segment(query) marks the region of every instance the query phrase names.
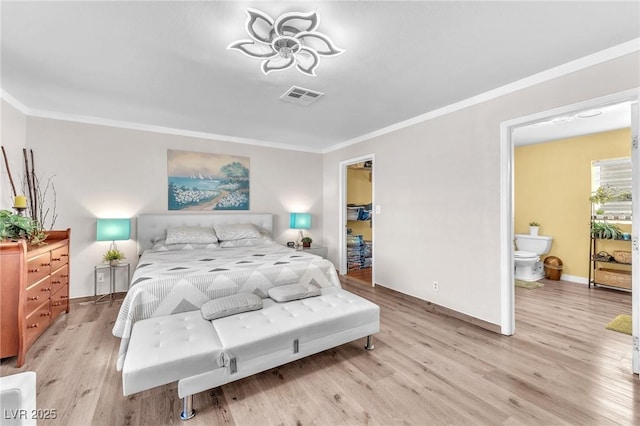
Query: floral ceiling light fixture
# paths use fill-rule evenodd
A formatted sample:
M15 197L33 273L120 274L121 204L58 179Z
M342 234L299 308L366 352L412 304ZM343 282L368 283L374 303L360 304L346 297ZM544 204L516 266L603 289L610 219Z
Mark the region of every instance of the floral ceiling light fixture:
M226 48L239 51L253 58L262 59L261 70L266 75L273 71L283 71L294 66L305 75L315 76L315 69L319 66L319 56L335 56L343 53L344 49L338 48L328 36L316 31L319 24L319 16L315 10L307 13L297 12L284 13L274 21L270 16L263 12L255 9L246 9L248 17L245 26L247 32L251 38L235 41Z

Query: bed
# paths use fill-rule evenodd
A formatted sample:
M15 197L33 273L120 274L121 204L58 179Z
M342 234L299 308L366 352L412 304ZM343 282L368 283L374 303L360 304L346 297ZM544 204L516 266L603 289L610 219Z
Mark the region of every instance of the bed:
M150 318L198 310L208 300L241 292L253 293L265 298L269 287L297 283L309 283L321 288L330 287L341 287L334 265L322 257L282 246L270 238L273 230L271 214L185 214L164 214L140 215L137 219L138 250L141 255L131 280L131 285L123 302L112 331L115 336L121 338L117 367L119 372L123 367L133 325L138 321ZM228 229L241 224L251 224L260 232L260 236L252 235L248 238L225 239L217 243L169 243L167 232L169 228L194 227ZM243 237L242 233L224 236Z

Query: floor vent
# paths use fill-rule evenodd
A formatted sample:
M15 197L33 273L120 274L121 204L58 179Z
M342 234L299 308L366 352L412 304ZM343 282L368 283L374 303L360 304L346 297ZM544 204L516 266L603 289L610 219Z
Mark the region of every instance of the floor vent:
M279 98L286 102L295 104L299 105L308 106L315 101L325 94L319 92L295 86L293 86Z

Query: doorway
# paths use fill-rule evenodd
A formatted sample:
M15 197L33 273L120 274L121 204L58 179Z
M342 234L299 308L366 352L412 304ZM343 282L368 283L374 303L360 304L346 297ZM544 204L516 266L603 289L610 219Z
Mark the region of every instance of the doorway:
M514 130L521 127L550 120L554 118L574 115L582 111L600 108L619 103L626 102L630 103L632 130L631 134L633 143L632 155L633 173L633 197L634 215L632 233L633 254L632 259L632 285L633 339L637 342L639 331L639 322L638 307L640 300L638 293L640 289L640 274L636 265L640 264L638 250L639 237L638 232L640 186L639 159L637 142L638 126L637 89L616 94L516 119L501 124L501 280L501 330L503 334L510 335L515 333L515 308L513 258L514 220L514 136ZM633 371L637 374L640 370L637 344L630 348L633 352Z
M373 154L341 162L341 192L340 197L341 209L340 263L339 272L356 282L371 286L375 284L374 273L374 159Z

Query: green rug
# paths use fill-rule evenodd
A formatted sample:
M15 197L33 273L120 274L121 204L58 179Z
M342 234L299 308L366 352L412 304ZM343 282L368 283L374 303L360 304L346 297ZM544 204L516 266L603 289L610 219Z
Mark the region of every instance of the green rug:
M515 279L515 287L519 287L523 288L532 289L541 287L545 284L538 282L529 282Z
M606 325L606 329L612 330L618 332L630 335L632 334L632 317L628 315L618 315L616 318Z

